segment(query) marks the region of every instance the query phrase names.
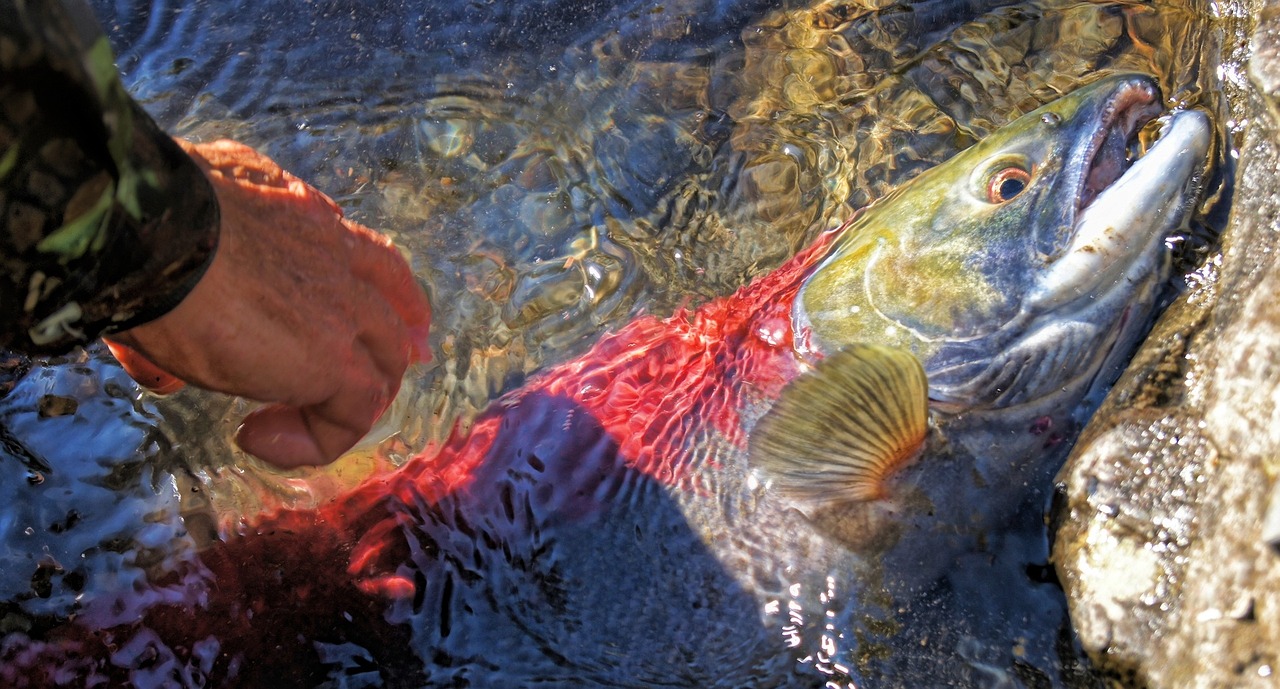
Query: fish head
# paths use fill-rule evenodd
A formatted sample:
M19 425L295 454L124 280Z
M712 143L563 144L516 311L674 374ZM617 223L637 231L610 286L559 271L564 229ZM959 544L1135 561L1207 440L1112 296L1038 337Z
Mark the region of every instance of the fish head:
M1194 199L1212 136L1207 116L1193 109L1172 114L1152 148L1136 160L1138 131L1164 111L1155 81L1141 74L1105 78L1021 117L885 198L852 224L801 288L793 318L800 339L824 356L853 343L872 342L907 349L924 363L932 407L949 412L1028 405L1026 410L1043 412L1078 400L1103 368L1120 356L1115 343L1132 340L1144 329L1169 262L1165 240L1179 227Z
M1170 263L1167 239L1180 230L1196 200L1213 136L1208 117L1196 110L1170 114L1156 143L1136 159L1138 133L1164 112L1156 83L1144 75L1120 75L1100 80L1014 121L871 206L836 239L829 254L804 281L792 308L795 342L810 368L789 385L751 432L751 459L772 491L850 553L867 555L900 590L918 590L937 577L958 551L976 548L1049 478L1070 445L1070 439L1126 362L1150 325Z

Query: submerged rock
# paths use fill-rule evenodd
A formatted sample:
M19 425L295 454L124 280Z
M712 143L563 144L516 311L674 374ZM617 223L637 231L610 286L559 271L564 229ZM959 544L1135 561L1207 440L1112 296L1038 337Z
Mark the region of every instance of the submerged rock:
M1225 5L1224 24L1248 70L1225 75L1237 135L1242 135L1233 206L1219 254L1209 260L1161 320L1137 358L1085 432L1060 476L1054 558L1082 644L1100 667L1128 686L1173 687L1273 687L1280 663L1280 385L1280 208L1280 6L1256 1Z

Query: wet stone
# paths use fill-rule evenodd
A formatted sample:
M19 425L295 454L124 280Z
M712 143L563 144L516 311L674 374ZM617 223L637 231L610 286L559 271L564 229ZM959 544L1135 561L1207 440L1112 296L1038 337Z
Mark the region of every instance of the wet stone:
M1280 97L1280 6L1272 5L1262 9L1258 28L1253 35L1251 47L1254 57L1250 65L1250 78L1264 93L1273 98Z
M1231 216L1222 238L1221 251L1169 309L1080 440L1060 475L1053 558L1066 593L1080 641L1095 663L1122 687L1273 687L1280 656L1280 486L1280 308L1274 296L1280 289L1280 121L1277 117L1277 87L1280 83L1279 12L1244 2L1224 13L1244 26L1226 26L1227 32L1253 36L1249 87L1229 95L1234 120L1248 123L1241 140Z

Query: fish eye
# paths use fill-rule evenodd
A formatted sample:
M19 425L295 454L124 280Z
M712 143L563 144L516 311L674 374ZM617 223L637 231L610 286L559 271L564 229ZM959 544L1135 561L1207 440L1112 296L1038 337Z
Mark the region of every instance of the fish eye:
M1000 204L1011 201L1025 190L1031 179L1031 174L1025 169L1015 166L1010 166L999 169L992 174L987 185L987 198L991 203Z

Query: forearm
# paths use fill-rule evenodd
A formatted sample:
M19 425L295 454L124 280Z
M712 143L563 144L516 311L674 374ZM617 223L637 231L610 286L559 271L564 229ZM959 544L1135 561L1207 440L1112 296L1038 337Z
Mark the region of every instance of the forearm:
M21 11L12 0L0 0L0 224L0 257L6 268L0 283L0 345L32 353L59 352L111 332L139 325L166 313L189 293L208 265L217 246L219 215L214 193L203 173L125 92L112 63L111 52L90 16L66 11L60 2L26 3Z

